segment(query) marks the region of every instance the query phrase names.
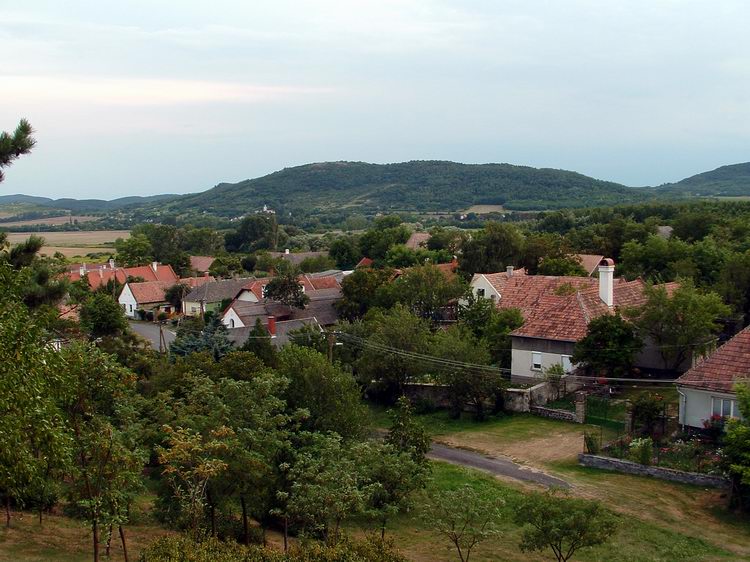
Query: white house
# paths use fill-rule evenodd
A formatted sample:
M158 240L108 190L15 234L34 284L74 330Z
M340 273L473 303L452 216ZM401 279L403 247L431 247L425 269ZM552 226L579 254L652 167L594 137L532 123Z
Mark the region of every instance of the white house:
M741 417L734 388L737 382L750 382L750 326L741 331L702 362L689 370L676 380L679 397L679 421L681 425L699 429L704 427L704 422L717 415L723 418Z

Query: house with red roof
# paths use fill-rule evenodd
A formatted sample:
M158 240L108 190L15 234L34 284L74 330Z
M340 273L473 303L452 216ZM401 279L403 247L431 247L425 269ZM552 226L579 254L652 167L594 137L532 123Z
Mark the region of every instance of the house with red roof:
M186 287L186 292L196 288L215 281L213 277L206 276L180 279L163 281L127 282L117 299L127 317L134 318L138 317L140 311L151 311L157 314L161 312L168 314L178 312L166 299L165 293L171 287L179 283Z
M266 298L265 287L273 278L254 279L250 281L238 291L234 299L224 311L222 315L222 321L229 329L236 328L253 327L258 318L265 325L269 317L280 321L293 320L304 318L315 318L318 323L323 326L333 325L338 319L338 313L335 305L342 297L340 284L336 275L323 276L314 274L299 275L299 281L305 294L309 297L309 301L304 309L292 308Z
M492 298L498 308L518 308L525 319L523 326L511 333L511 374L514 379L531 379L541 377L546 369L560 363L567 373L574 369L572 359L575 343L586 336L590 320L605 314L613 314L619 310L642 305L647 300L644 293L645 283L639 279L632 281L614 278L614 261L605 257L598 266L599 279L590 277L528 275L522 270L518 271L510 267L503 273L475 274L471 286L476 298ZM636 359L636 366L657 369L662 366L659 354L648 345ZM674 282L666 286L671 291L677 286Z
M156 281L176 283L179 278L170 265L166 265L155 262L148 265L125 268L115 266L113 259L107 264L92 267L82 264L77 271L69 271L66 275L72 283L86 277L91 290L95 290L115 279L122 285L133 279L144 281Z
M704 422L715 416L727 419L741 417L735 391L735 384L742 382L750 383L750 327L746 327L707 358L686 372L676 381L679 398L679 424L694 428L704 428Z

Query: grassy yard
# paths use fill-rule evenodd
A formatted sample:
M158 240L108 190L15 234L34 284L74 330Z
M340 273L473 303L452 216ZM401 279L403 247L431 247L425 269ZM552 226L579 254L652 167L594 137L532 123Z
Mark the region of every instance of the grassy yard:
M504 456L562 478L571 484L573 494L601 501L633 525L641 529L654 527L660 533L674 537L679 545L688 537L692 537L707 545L728 550L737 559L750 559L750 521L728 514L723 506L727 503L720 491L676 484L650 478L633 476L579 467L576 456L582 449L582 436L584 429L599 431L598 427L580 425L527 415L509 415L478 423L470 419L450 420L445 412L419 416L437 441L453 446L472 450L495 456ZM506 482L502 485L518 489L528 484ZM705 550L700 557L687 559L728 559L708 556ZM644 556L631 559L671 559L667 555L662 558L649 558ZM604 440L613 436L604 430ZM672 559L684 558L681 554Z
M697 561L712 560L737 560L739 555L723 548L721 541L695 537L685 532L676 531L624 514L619 517L620 525L618 531L609 543L598 547L581 551L574 559L584 561L662 561L685 560ZM436 462L433 466L431 490L455 488L467 484L479 490L485 495L505 504L502 520L499 524L503 532L500 536L478 546L472 554L472 560L481 561L514 560L550 560L551 552L535 553L521 553L518 547L521 531L512 521L513 502L522 492L516 487L475 471ZM421 519L421 514L425 508L418 505L410 514L397 517L389 527L388 532L405 555L416 561L453 561L457 558L448 541L427 527ZM365 533L361 526L349 528L356 533Z

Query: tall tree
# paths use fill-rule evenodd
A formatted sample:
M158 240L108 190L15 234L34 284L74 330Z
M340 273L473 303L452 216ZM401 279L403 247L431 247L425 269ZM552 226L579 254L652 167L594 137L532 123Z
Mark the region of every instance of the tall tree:
M6 264L0 264L0 292L3 296L3 303L0 307L0 495L5 500L6 524L10 526L10 507L12 501L33 494L33 490L38 489L50 463L64 465L70 454L70 439L56 398L67 387L66 370L60 356L48 344L48 337L38 319L30 314L21 301L21 293L30 273L26 270L15 272Z
M587 335L576 343L572 361L585 367L597 374L608 376L620 376L627 375L632 367L636 356L643 349L643 341L636 333L633 325L618 314L611 315L606 314L592 320L588 326Z
M520 260L523 251L524 239L516 227L510 224L490 222L485 225L483 230L479 232L470 240L463 245L463 251L459 260L461 270L470 275L480 272L488 273L502 271L509 265L516 265Z
M25 119L21 119L13 133L0 132L0 182L4 180L3 168L8 167L11 163L22 155L29 153L34 146L36 142L32 136L33 130L29 122Z
M395 302L399 302L410 308L417 315L423 318L439 321L442 317L440 313L450 305L456 305L456 301L467 293L468 287L459 276L451 274L447 275L436 266L430 264L411 268L403 273L393 284L391 293Z
M144 234L134 234L126 239L119 238L115 240L116 258L119 264L125 267L130 267L144 265L153 261L154 251L149 237Z
M73 461L72 482L69 490L70 498L91 526L95 562L99 560L100 532L104 524L118 525L125 550L126 546L123 525L127 522L129 506L140 483L140 474L146 458L127 437L126 427L135 420L124 415L128 410L123 402L134 391L135 375L113 362L112 358L90 345L73 344L61 350L68 378L68 385L63 400L66 419L73 441Z
M96 339L106 336L117 336L122 334L128 330L128 325L121 307L110 295L97 292L90 295L84 302L80 308L79 312L81 324L92 339Z
M643 306L625 312L626 316L633 319L640 336L657 346L666 369L677 370L687 360L694 356L705 354L715 346L715 337L722 328L718 321L728 315L730 310L715 293L701 293L688 281L683 281L681 285L670 295L664 286L649 286L645 288L647 299Z
M290 269L290 270L273 278L265 287L265 294L266 298L276 301L288 306L303 309L309 301L309 297L305 293L303 287L300 282L298 275L295 271Z
M404 394L404 385L410 380L425 373L428 366L413 354L426 354L429 348L430 334L429 323L415 316L405 307L398 305L387 311L373 310L365 316L364 323L369 331L369 336L364 343L356 344L363 347L363 351L356 364L356 369L361 382L366 386L370 395L378 397L391 404Z
M334 431L345 438L361 436L365 431L366 413L361 403L360 390L351 374L343 371L339 365L331 364L324 355L310 348L291 346L286 346L279 354L278 373L290 382L283 395L290 410L305 409L309 416L303 423L303 428L312 431Z

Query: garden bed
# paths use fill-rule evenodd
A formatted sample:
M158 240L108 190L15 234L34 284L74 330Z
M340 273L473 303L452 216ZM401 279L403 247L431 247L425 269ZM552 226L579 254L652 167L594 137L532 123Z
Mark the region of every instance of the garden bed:
M624 459L647 466L655 466L682 471L711 475L722 475L722 453L721 449L699 438L685 439L679 439L661 444L655 443L649 438L633 439L626 437L612 442L602 447L600 454L613 458Z

